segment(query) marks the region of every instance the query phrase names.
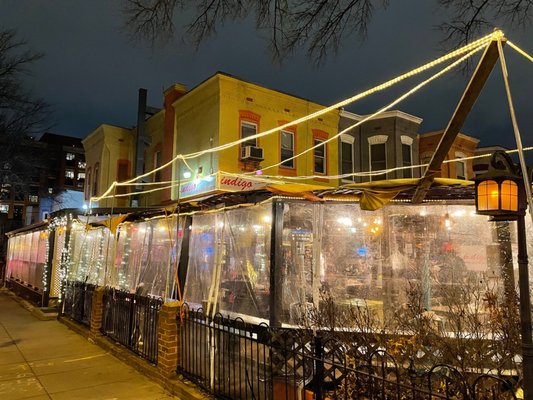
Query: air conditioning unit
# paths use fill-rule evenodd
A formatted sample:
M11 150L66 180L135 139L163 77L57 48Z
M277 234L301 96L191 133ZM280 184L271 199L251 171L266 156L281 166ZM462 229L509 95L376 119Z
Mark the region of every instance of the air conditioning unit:
M252 146L243 146L241 149L241 155L240 159L243 161L262 161L264 160L263 153L263 148Z

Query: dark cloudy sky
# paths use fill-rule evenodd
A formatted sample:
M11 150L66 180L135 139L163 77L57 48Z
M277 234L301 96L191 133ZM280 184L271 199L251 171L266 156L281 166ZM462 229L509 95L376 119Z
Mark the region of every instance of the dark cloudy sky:
M183 83L191 88L219 70L259 84L328 105L403 73L442 54L441 34L435 27L445 16L428 0L392 1L387 11L377 11L369 27L367 40L363 42L354 37L345 41L338 54L319 67L312 66L301 52L288 58L281 66L273 64L267 50L266 39L256 32L252 20L228 23L218 31L218 35L202 45L198 52L179 40L154 49L145 44L130 41L124 31L119 0L0 0L0 27L15 28L34 50L45 53L45 57L33 66L28 85L54 107L55 133L84 137L102 123L131 126L136 122L137 91L140 86L148 89L149 104L158 107L162 104L162 90L175 82ZM482 140L481 145L500 144L515 147L500 70L498 65L463 131ZM467 77L453 72L396 108L424 118L421 132L444 128L463 90ZM507 48L506 53L513 93L524 145L533 145L533 65ZM372 112L406 90L408 85L346 108L351 111L362 114ZM500 25L510 40L533 54L533 29L522 30Z

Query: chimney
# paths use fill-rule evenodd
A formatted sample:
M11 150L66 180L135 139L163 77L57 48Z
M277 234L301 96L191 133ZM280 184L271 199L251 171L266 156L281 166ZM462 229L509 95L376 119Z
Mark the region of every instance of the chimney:
M164 128L164 134L162 150L162 163L165 164L171 160L174 156L173 151L174 147L175 117L175 110L172 104L187 93L187 89L185 85L177 83L171 86L164 91L164 107L165 111ZM172 168L166 168L161 171L161 176L163 181L170 181L172 178ZM166 201L171 201L171 192L169 188L161 192L161 199L164 203Z

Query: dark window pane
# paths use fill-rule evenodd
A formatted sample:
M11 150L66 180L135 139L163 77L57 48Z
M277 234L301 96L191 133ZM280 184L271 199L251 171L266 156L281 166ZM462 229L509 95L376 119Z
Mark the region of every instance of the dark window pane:
M154 154L154 169L160 167L162 164L162 158L161 151L156 151ZM156 182L160 182L161 180L161 170L157 171L156 170L155 176L154 178Z
M456 162L456 171L457 179L466 179L466 172L465 163L463 162Z
M403 166L411 166L412 164L412 157L411 146L407 144L402 144L402 152ZM403 172L403 177L406 178L412 178L412 170L410 169L404 169Z
M254 124L249 123L245 122L241 122L241 138L245 138L256 134L257 132L257 126ZM242 142L242 146L256 146L257 144L256 139L250 139L243 143Z
M341 173L344 174L352 173L353 171L353 147L352 143L346 142L342 142L341 147L341 154L342 160L341 165L342 169Z
M290 168L294 168L294 160L287 160L294 156L294 137L293 133L289 132L281 131L281 144L280 155L282 163L281 165Z
M128 180L129 176L129 165L128 161L120 160L119 162L118 160L117 171L117 180L118 182L122 182ZM117 189L117 193L119 194L123 194L128 193L128 187L126 186L118 186Z
M325 156L326 152L324 143L322 145L314 149L314 171L318 173L326 173L326 161ZM323 142L320 140L316 140L315 138L314 143L315 146L321 143Z
M325 146L323 145L320 146L314 149L314 152L315 156L324 157L325 153ZM318 145L319 144L323 142L319 140L318 140L314 140L314 146Z
M375 144L370 146L371 156L371 171L377 171L386 169L386 146L384 142L380 144ZM382 174L380 175L372 176L371 180L375 180L386 179L386 174Z

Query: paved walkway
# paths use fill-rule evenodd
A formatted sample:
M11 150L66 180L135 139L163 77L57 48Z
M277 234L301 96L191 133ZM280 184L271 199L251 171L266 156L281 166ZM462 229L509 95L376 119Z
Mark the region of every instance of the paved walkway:
M0 399L5 400L31 399L36 400L90 399L111 400L133 399L137 400L176 399L167 393L160 387L135 370L77 334L55 320L49 321L40 321L4 292L0 290Z

